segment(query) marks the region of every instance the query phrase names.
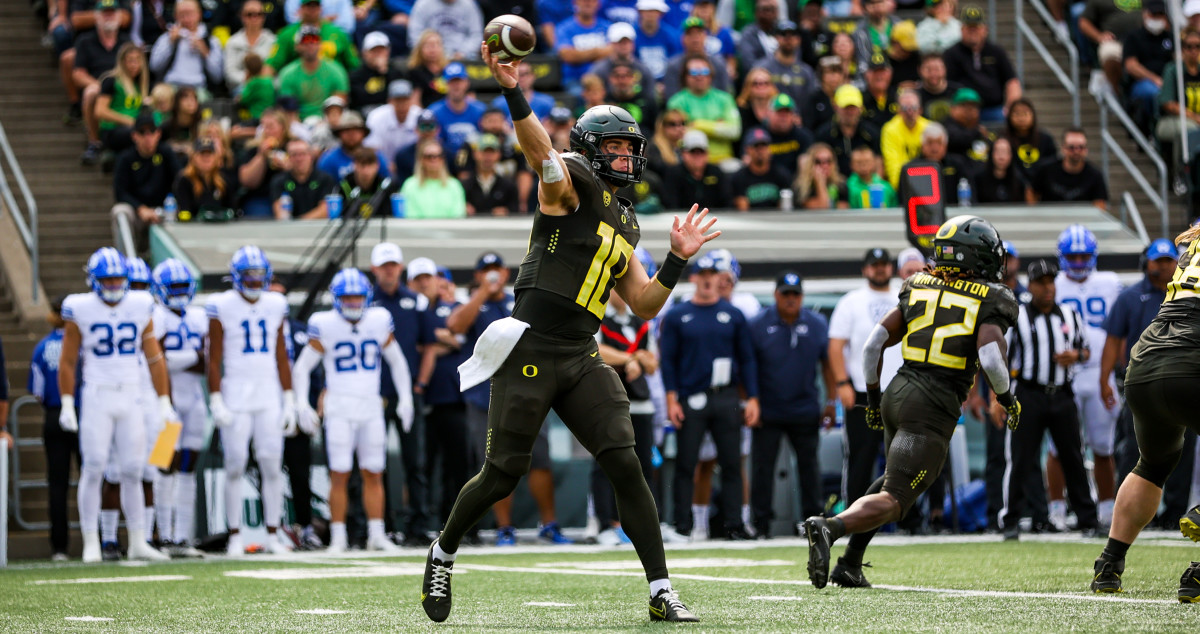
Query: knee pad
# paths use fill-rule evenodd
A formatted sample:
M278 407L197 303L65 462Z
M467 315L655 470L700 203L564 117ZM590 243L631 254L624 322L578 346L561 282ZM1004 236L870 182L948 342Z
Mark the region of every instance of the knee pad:
M1178 463L1182 455L1182 448L1164 455L1160 461L1148 462L1144 456L1140 457L1132 472L1160 488L1162 488Z

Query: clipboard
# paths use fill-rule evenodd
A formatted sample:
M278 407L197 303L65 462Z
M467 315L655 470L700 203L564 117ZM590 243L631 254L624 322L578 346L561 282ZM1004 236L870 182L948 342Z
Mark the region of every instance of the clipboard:
M160 432L150 454L148 464L163 470L169 469L173 461L176 447L182 431L182 423L177 421L167 421Z

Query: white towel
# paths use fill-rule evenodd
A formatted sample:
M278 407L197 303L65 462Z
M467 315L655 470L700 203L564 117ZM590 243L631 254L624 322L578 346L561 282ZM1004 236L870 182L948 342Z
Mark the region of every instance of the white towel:
M511 317L507 317L489 324L476 343L472 357L458 366L461 391L465 391L491 378L507 358L525 331L531 325Z

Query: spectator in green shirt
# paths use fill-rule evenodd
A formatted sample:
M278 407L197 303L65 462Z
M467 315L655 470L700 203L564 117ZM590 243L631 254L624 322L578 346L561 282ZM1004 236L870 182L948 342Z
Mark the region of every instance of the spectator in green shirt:
M359 67L361 61L348 35L337 26L322 19L320 0L302 0L299 12L299 22L287 26L279 31L274 51L266 62L278 72L299 57L296 45L300 31L307 28L318 29L321 42L320 51L323 59L336 62L348 73Z
M263 72L264 63L261 57L252 52L246 54L244 58L244 64L246 79L238 100L239 114L242 120L261 118L263 111L275 104L276 99L276 93L273 79Z
M899 206L895 190L886 180L879 176L877 169L878 165L876 155L872 148L864 145L853 149L851 155L851 167L852 173L847 180L848 198L850 208L857 209L877 207L892 208ZM871 188L877 188L880 193L878 197L882 203L878 205L871 205Z
M300 116L302 120L310 116L320 116L324 101L334 95L345 97L349 90L349 82L347 73L340 65L322 58L320 51L323 45L320 37L320 33L315 27L303 26L297 34L297 49L301 57L290 63L279 74L279 95L295 97L300 104Z
M741 116L735 100L729 93L712 87L713 63L704 55L694 55L687 58L684 65L682 81L686 89L676 93L668 100L667 109L684 111L690 122L688 127L704 132L709 138L709 159L713 164L734 158L733 145L741 136Z
M405 181L400 192L405 198L406 218L460 218L466 216L466 202L465 191L458 179L451 177L447 171L443 146L437 140L430 140L422 143L417 150L418 160L414 174Z

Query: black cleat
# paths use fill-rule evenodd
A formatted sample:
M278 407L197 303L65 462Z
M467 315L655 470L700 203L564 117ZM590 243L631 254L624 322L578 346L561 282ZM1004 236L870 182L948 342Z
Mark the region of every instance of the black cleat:
M1099 558L1094 563L1094 576L1090 588L1094 593L1123 593L1121 577L1124 571L1124 560L1114 562ZM1196 586L1199 590L1200 586Z
M1196 506L1189 510L1179 521L1179 528L1182 534L1193 541L1200 542L1200 506Z
M117 542L104 542L102 545L102 560L106 562L121 561L121 553L119 545Z
M809 553L807 570L813 586L819 589L826 587L829 578L830 550L833 541L826 518L816 516L805 520L804 525L805 532L809 545Z
M453 562L444 562L433 558L433 547L436 541L430 547L428 552L421 594L421 603L428 617L435 622L442 622L447 619L451 610L451 579Z
M727 530L725 539L728 541L751 541L756 538L742 527L738 527Z
M1178 600L1182 603L1200 603L1200 562L1191 562L1191 564L1185 571L1181 577L1180 582L1180 587L1178 591Z
M650 621L687 622L699 622L699 620L680 600L677 593L672 589L664 589L651 599L649 605Z
M839 557L837 567L836 565L829 579L841 587L852 588L870 588L871 584L865 577L863 573L863 567L870 567L870 563L866 563L856 566L844 563L844 558Z

